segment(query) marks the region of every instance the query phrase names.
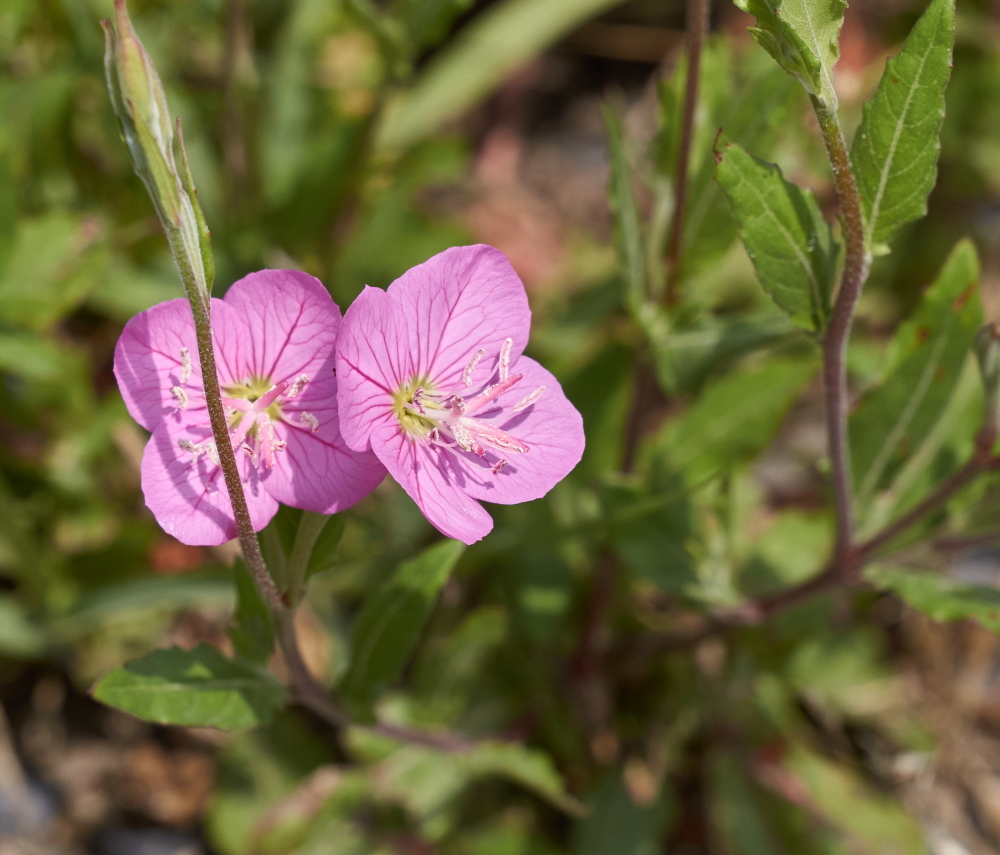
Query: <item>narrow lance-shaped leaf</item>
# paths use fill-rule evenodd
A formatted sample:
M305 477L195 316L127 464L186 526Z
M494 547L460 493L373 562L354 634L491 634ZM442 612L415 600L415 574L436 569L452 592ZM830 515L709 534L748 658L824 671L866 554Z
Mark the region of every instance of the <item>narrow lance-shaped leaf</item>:
M402 565L393 577L367 597L352 629L352 656L350 665L339 690L356 716L368 717L370 703L378 689L397 678L408 658L438 593L450 574L464 548L463 544L454 540L443 540Z
M145 657L112 671L99 682L92 693L97 700L151 722L187 726L214 727L227 730L245 728L265 723L284 702L284 688L262 669L242 660L230 660L215 648L204 643L190 651L174 648L157 650Z
M839 55L838 39L847 3L843 0L733 0L739 8L755 17L757 26L750 31L759 44L790 74L800 81L804 88L831 110L836 109L838 103L832 80L832 72Z
M893 472L920 445L955 391L962 368L982 319L982 310L977 289L979 265L975 250L970 241L963 241L954 250L938 277L925 294L913 317L900 327L890 346L885 382L865 399L851 419L850 430L854 481L859 500L863 505L889 480Z
M901 53L888 62L876 94L864 107L863 119L852 146L851 158L863 209L867 245L876 255L888 252L885 244L900 227L924 215L928 196L935 183L937 162L940 148L939 137L944 115L945 91L950 75L954 28L954 0L934 0L911 32Z
M626 299L629 309L634 313L641 307L645 294L645 256L641 221L632 185L632 177L627 158L623 128L618 118L610 108L605 106L603 113L608 140L610 167L609 194L611 207L614 213L615 240L620 264L626 287Z
M827 320L839 249L811 193L785 180L778 167L755 158L736 145L725 144L718 157L717 178L731 205L741 237L763 287L778 306L786 312L796 324L814 331L823 330Z

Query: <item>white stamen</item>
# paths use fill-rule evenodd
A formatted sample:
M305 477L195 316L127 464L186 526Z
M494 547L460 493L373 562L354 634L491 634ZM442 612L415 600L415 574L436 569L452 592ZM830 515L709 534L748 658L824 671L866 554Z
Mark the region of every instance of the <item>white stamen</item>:
M179 408L182 410L187 410L189 402L188 396L185 390L179 386L175 386L171 388L171 392L178 402Z
M180 351L181 363L181 373L180 378L182 383L186 383L190 377L192 372L192 363L189 350L185 347L182 347Z
M519 412L529 407L538 401L544 392L546 388L544 385L538 388L512 407L514 412Z
M481 349L477 351L463 371L462 380L466 387L471 387L473 382L472 377L473 373L479 362L485 354L485 350Z
M512 338L507 338L502 345L499 358L499 378L501 383L507 380L509 374L510 356L513 343Z
M460 396L455 395L451 398L449 402L452 408L460 414L464 414L466 410L466 401Z
M302 373L294 382L285 395L286 398L293 398L300 394L305 385L311 380L310 376Z
M217 466L221 465L217 447L214 441L207 441L205 445L204 451L211 462Z
M191 453L195 462L205 450L204 445L196 444L187 439L178 439L178 445L181 450Z
M464 451L477 454L479 456L483 456L485 451L468 428L460 423L457 423L452 426L452 431L455 439L458 444Z
M424 387L418 387L415 391L412 397L412 402L413 406L420 415L426 415L426 411L422 403L422 399L426 393Z
M319 421L313 414L304 411L300 413L299 419L300 423L307 425L314 434L319 429Z
M508 465L509 461L505 459L501 459L491 467L491 471L493 475L497 475L504 467Z
M281 451L285 450L287 446L287 441L283 440L274 439L272 443L273 449L276 451Z
M251 463L256 468L258 460L258 456L255 450L248 444L244 443L241 447L246 454L250 457Z

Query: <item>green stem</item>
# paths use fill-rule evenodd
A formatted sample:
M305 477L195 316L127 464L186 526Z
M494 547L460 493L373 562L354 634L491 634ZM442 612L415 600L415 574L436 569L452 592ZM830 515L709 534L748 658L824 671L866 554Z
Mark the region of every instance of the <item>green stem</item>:
M856 306L869 271L870 261L865 245L863 219L858 192L845 139L836 113L814 96L812 100L832 167L843 220L843 230L846 252L845 266L831 318L823 342L824 377L827 437L837 530L833 566L846 567L852 546L854 529L850 457L847 426L848 399L846 365L846 351Z

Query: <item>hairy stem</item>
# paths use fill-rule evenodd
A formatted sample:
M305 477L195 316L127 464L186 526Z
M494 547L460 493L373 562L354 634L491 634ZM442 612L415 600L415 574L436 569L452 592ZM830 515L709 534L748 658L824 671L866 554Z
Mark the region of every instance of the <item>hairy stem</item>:
M848 399L846 369L846 351L856 306L871 263L865 245L863 219L858 192L845 139L836 113L814 97L813 104L832 167L843 220L843 231L846 251L845 266L832 314L823 342L823 369L828 449L837 528L833 564L838 567L844 566L852 547L853 529L852 489L847 428Z
M285 607L282 597L266 567L251 519L230 436L222 403L214 352L209 312L209 308L199 300L192 298L190 302L193 312L207 408L222 471L234 514L240 546L250 574L265 600L271 608L277 610Z
M701 55L704 42L709 28L710 0L687 0L687 40L688 60L684 102L675 181L675 205L669 238L666 264L668 275L665 291L665 300L668 307L677 303L682 259L684 219L687 202L690 160L699 90Z

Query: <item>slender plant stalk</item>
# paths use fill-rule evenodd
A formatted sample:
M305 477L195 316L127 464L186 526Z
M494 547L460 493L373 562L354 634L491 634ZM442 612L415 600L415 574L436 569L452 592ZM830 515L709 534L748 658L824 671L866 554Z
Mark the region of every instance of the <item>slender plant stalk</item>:
M198 299L191 299L190 304L193 312L207 408L220 463L235 518L240 546L250 574L268 605L275 610L285 609L285 604L280 593L266 567L250 516L222 404L212 339L209 311Z
M813 104L832 167L843 220L843 229L846 252L845 266L832 314L823 342L823 369L826 411L825 415L836 521L836 535L833 565L846 568L852 546L854 529L850 459L847 429L848 399L846 368L846 351L856 306L871 263L865 246L863 219L858 192L845 139L836 113L814 97Z
M682 261L684 223L689 181L690 160L699 91L701 55L703 46L709 28L710 0L688 0L687 11L687 38L688 60L681 130L675 179L675 205L669 238L666 264L668 276L664 295L667 306L675 305L678 299L678 291Z

